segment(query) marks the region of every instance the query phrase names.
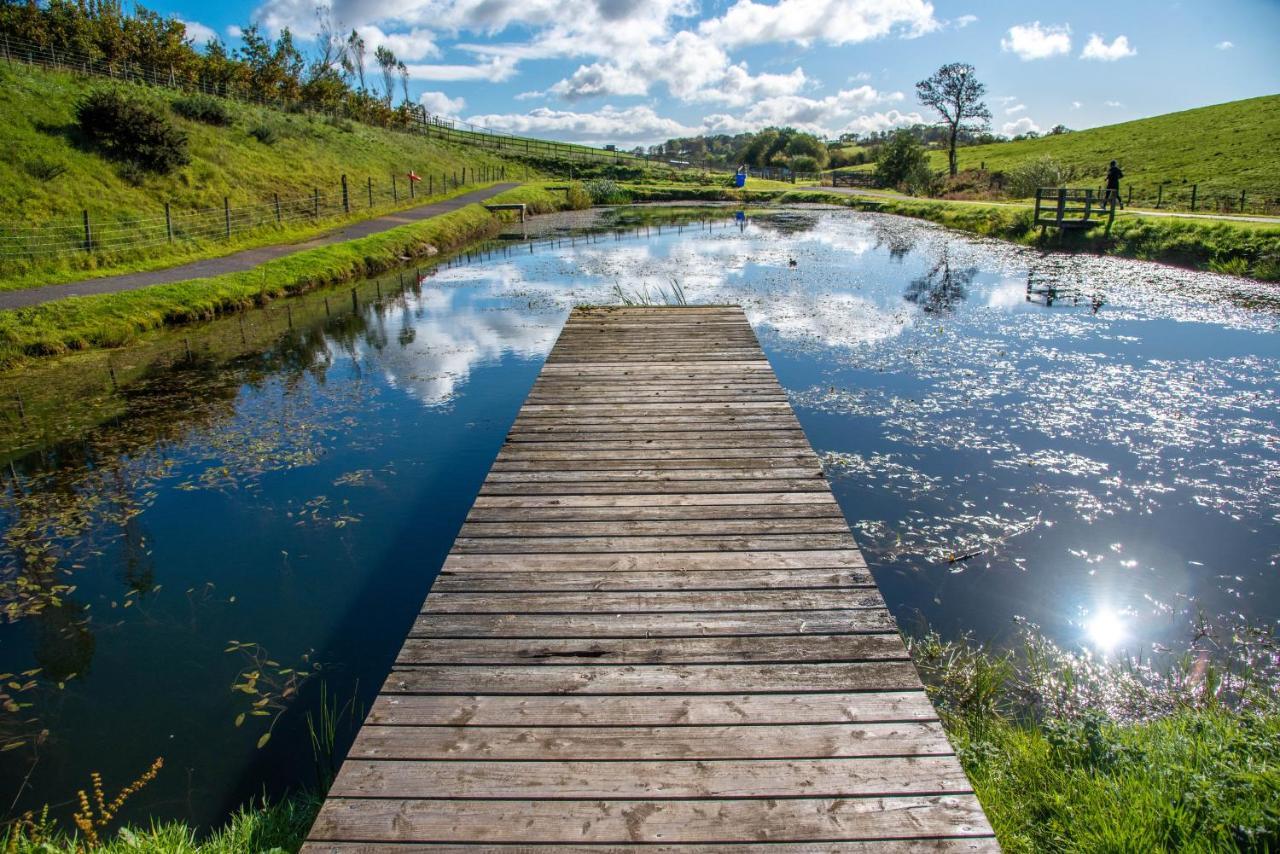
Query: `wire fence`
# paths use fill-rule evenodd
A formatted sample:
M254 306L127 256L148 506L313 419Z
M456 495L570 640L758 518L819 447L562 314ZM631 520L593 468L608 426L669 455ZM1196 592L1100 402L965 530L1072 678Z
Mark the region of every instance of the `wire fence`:
M333 111L321 109L310 103L279 98L251 97L228 86L224 81L212 80L198 73L169 66L149 66L133 62L108 60L83 52L18 39L7 33L0 33L0 48L5 62L12 66L15 62L88 77L99 77L209 95L294 112L310 112L344 120L364 121L363 117L350 110ZM399 112L391 112L394 119L388 124L369 122L374 125L477 146L507 155L587 162L661 166L674 169L705 169L704 164L625 151L610 147L601 148L522 136L431 113L420 105L405 103L407 118L401 121Z
M485 164L451 171L417 173L413 170L376 179L370 175L354 181L343 175L328 188L315 187L308 193L278 194L254 204L232 206L226 197L220 207L180 210L165 202L163 210L144 215L117 215L107 218L84 209L80 216L36 225L0 223L0 263L85 255L115 255L169 245L199 241L230 241L249 233L271 229L282 230L364 216L376 209L392 210L420 199L425 202L464 187L504 180L508 172L505 165Z

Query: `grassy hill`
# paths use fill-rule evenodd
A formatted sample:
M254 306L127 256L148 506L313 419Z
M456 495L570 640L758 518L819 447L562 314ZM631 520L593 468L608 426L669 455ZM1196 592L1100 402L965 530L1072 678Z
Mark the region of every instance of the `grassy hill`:
M1280 198L1280 95L1273 95L1173 113L1051 137L962 148L957 152L960 169L976 169L983 162L989 170L1006 171L1022 162L1047 155L1077 169L1082 187L1100 183L1111 158L1119 161L1126 176L1125 183L1134 185L1135 199L1155 196L1156 183L1169 182L1164 192L1188 193L1190 184L1198 184L1200 199L1239 196L1240 191ZM930 154L934 169L946 169L946 151L935 151Z
M269 205L277 192L284 199L310 196L317 188L328 202L340 199L340 175L347 174L354 215L392 210L391 175L397 174L401 208L408 202L406 172L412 169L423 178L417 197L420 204L431 176L438 196L443 175L507 164L508 176L523 177L524 167L479 148L313 115L295 114L229 101L232 124L223 128L181 118L169 109L177 94L167 89L132 86L130 91L168 113L189 139L190 163L165 176L133 172L105 158L81 138L76 126L75 105L86 93L109 83L17 65L0 67L0 136L8 148L0 163L0 234L13 233L5 228L78 223L87 209L95 226L104 230L144 220L163 223L165 201L169 202L176 218L193 209L221 209L226 198L232 208ZM74 274L103 267L135 268L226 251L231 246L291 239L318 228L314 221L225 238L180 241L172 245L125 248L99 255L0 261L0 281L34 275ZM376 211L368 209L367 179L374 179Z

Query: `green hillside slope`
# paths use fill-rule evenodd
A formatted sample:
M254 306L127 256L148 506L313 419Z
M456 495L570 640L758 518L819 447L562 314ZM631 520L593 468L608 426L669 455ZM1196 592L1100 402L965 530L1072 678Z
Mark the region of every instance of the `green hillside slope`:
M333 205L328 222L301 221L241 235L177 242L172 246L124 246L91 256L0 257L0 281L46 273L71 273L102 268L136 268L227 251L228 247L290 239L331 224L340 207L342 174L347 174L353 215L369 214L368 181L372 177L376 211L393 210L391 182L395 173L401 208L408 202L407 172L412 169L423 178L416 195L419 202L427 195L429 178L438 197L443 176L461 175L463 168L483 176L485 167L507 166L508 177L523 176L524 168L478 148L313 115L293 114L227 101L233 120L229 127L216 127L178 117L169 109L176 92L131 85L131 92L165 110L189 137L190 163L165 176L135 172L109 161L82 140L76 126L75 105L87 92L110 83L16 65L0 67L0 134L6 153L0 160L0 236L28 233L31 226L69 225L74 231L87 209L95 228L103 230L163 221L165 202L169 202L175 218L198 208L218 212L226 200L233 210L258 205L258 220L269 219L274 193L285 199L311 197L318 189L326 206ZM62 236L64 230L51 228L48 234Z
M1048 155L1078 170L1081 187L1100 183L1111 158L1119 161L1126 177L1125 182L1135 187L1135 198L1154 197L1156 184L1167 181L1165 192L1185 193L1191 184L1198 184L1200 198L1237 197L1241 191L1280 198L1280 95L1271 95L1038 139L961 148L958 153L960 169L977 169L983 162L988 170L1005 171L1030 159ZM946 151L935 151L930 153L934 169L946 169Z

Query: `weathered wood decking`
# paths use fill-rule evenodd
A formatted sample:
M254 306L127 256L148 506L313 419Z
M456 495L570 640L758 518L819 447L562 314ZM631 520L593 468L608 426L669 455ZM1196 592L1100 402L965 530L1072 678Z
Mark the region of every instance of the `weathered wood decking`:
M443 847L452 850L622 850L638 843L649 850L888 851L994 851L994 840L805 437L741 309L734 307L575 310L531 391L311 832L307 852Z

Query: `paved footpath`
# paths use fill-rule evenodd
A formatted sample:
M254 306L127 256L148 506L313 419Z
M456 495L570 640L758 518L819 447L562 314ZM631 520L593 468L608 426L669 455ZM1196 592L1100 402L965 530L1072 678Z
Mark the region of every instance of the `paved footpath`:
M95 278L75 282L0 293L0 310L23 308L74 296L118 293L153 286L250 270L265 262L311 249L369 236L406 224L423 220L454 211L473 203L482 202L520 185L516 183L502 183L473 191L442 201L352 223L304 242L263 246L163 269Z

